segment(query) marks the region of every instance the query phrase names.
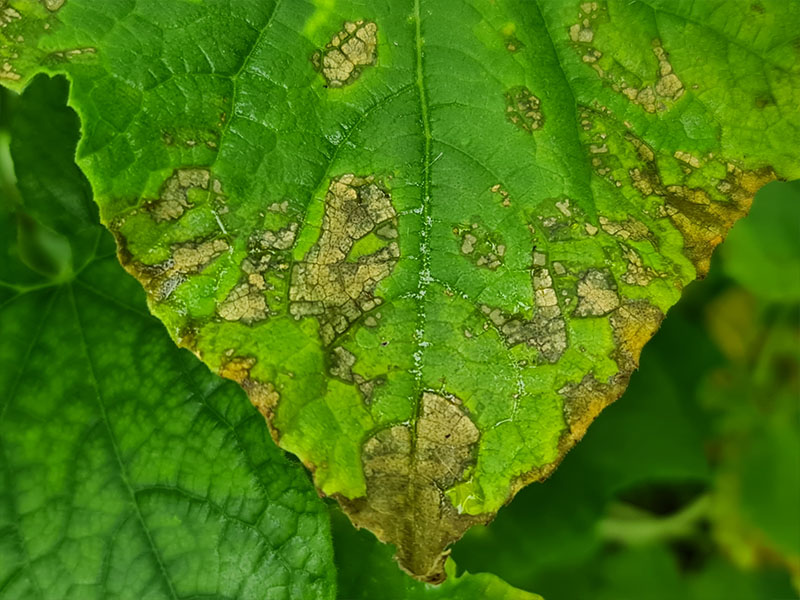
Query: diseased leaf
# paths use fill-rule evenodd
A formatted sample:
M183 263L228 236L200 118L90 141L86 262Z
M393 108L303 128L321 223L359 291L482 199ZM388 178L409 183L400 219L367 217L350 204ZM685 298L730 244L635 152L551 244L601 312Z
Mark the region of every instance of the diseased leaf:
M400 565L422 580L436 582L444 577L445 548L473 524L485 522L525 484L546 477L604 406L621 395L642 349L686 284L707 272L712 251L764 182L800 176L796 155L800 134L800 65L796 28L800 5L774 0L531 2L496 1L304 4L293 2L115 2L6 0L3 15L3 82L18 89L38 71L69 73L72 103L84 123L77 161L91 181L103 220L116 236L122 263L145 285L151 307L180 345L190 348L218 373L240 382L264 416L277 443L308 465L321 492L337 498L354 523L397 545Z
M79 268L55 282L28 270L20 259L15 220L28 208L0 200L0 598L153 599L180 597L322 599L336 596L328 514L302 469L290 463L268 439L259 415L245 401L236 385L219 379L169 340L159 323L148 314L142 289L118 267L112 238L98 223L63 239L81 247L87 230L99 244ZM41 79L31 85L19 106L38 113L45 122L68 120L63 82ZM24 176L43 185L50 180L52 162L69 163L78 129L69 127L52 140L52 161L19 162L20 188ZM15 157L28 155L48 133L34 134L15 141ZM59 181L68 190L81 187L78 171Z

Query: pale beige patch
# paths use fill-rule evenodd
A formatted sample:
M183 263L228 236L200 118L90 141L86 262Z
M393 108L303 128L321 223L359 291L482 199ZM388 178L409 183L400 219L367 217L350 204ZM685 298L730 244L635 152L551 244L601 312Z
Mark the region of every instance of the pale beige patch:
M541 100L536 96L526 87L522 86L512 88L505 93L506 104L506 116L508 120L519 128L529 133L532 133L542 128L545 122L544 114L541 109Z
M324 342L329 343L365 312L372 310L382 301L374 295L375 287L391 273L400 255L398 244L393 241L371 254L359 257L355 262L346 260L355 242L386 224L391 224L396 230L396 213L392 205L390 195L377 184L372 177L359 177L350 173L332 181L326 195L326 206L319 240L293 269L290 290L290 313L297 319L313 315L320 320L320 333Z
M192 189L209 190L210 173L207 169L190 168L177 170L165 182L161 188L160 197L156 200L149 202L146 206L157 222L176 219L183 215L186 210L192 206L188 198L188 191Z
M343 29L335 35L323 50L315 52L312 58L313 64L322 74L330 87L340 87L352 83L361 73L364 67L374 65L377 60L377 25L373 22L359 21L355 22L346 22Z
M572 315L579 317L602 316L616 309L621 303L613 279L609 273L596 269L589 269L578 282L577 291L578 303Z

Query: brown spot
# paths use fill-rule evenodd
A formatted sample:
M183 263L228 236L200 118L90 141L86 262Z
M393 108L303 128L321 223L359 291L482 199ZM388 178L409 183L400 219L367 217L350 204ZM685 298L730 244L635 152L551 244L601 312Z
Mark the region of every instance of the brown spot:
M279 442L279 431L272 424L274 417L275 410L281 397L273 385L274 384L261 382L247 377L239 382L253 405L263 416L269 429L271 436L277 445Z
M365 442L362 451L362 461L367 487L366 497L352 500L339 496L342 507L357 527L366 527L380 539L397 547L396 558L403 569L419 580L436 584L444 580L444 564L448 554L447 547L462 536L470 526L488 521L488 515L475 516L458 513L444 492L464 478L466 471L474 465L480 432L460 404L460 400L425 391L422 396L416 425L397 424L377 432Z

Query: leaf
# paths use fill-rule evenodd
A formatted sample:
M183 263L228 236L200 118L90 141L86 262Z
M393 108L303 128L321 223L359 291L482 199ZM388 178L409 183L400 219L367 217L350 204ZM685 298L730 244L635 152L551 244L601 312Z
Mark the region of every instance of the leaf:
M222 381L170 341L159 322L148 314L142 289L120 269L115 258L113 238L97 224L90 228L99 244L84 266L60 283L26 272L16 252L12 210L21 212L3 197L0 203L0 433L0 598L174 598L181 597L318 599L335 597L335 580L327 512L301 468L290 463L268 439L258 413L246 404L236 384ZM25 111L36 111L44 123L57 123L68 116L62 82L44 79L35 81L21 99ZM79 173L51 179L52 160L28 164L30 181L80 188ZM53 160L67 164L78 128L72 126L53 139ZM41 139L37 133L15 141L14 148L32 151ZM76 232L68 242L82 244L82 236Z
M4 83L18 90L38 71L67 73L72 82L70 101L84 124L77 162L90 179L103 221L115 233L124 265L146 286L150 306L179 344L192 350L217 373L240 382L267 419L274 439L311 469L320 492L337 498L354 523L397 545L400 565L423 581L442 580L446 547L473 524L485 522L525 484L545 478L603 408L621 395L642 349L686 284L707 272L711 254L763 184L773 179L798 177L800 71L796 35L799 5L771 0L552 2L373 3L115 2L15 0L3 12Z

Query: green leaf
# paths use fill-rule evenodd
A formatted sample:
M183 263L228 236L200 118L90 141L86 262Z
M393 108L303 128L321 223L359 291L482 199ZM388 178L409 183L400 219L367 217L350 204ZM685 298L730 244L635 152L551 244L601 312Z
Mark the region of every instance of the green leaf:
M775 178L798 178L800 68L795 37L800 5L776 0L529 2L474 0L458 3L336 2L118 2L5 0L1 31L2 82L18 90L38 72L66 72L72 82L70 101L84 127L77 160L92 185L102 219L115 234L124 266L143 282L152 311L165 323L172 337L225 377L239 381L268 420L273 437L311 469L318 489L339 501L354 522L397 546L400 565L424 581L442 580L446 547L473 524L486 522L527 483L545 478L603 408L622 394L643 346L688 283L707 272L711 254L763 184Z
M156 319L148 315L142 289L118 267L112 237L97 224L88 228L101 243L82 268L64 281L50 281L27 270L16 249L15 222L20 215L35 223L34 217L3 199L0 203L0 421L0 598L175 598L180 597L321 599L334 597L335 577L327 511L301 467L288 461L267 437L261 416L248 405L237 385L218 379L185 351L176 348ZM31 182L81 185L77 173L50 180L52 161L29 164ZM43 122L58 122L65 89L56 82L51 111L24 93L23 106L37 106ZM66 127L50 149L55 161L67 165L78 129ZM38 133L15 140L15 149L32 151L41 140ZM67 238L72 244L81 242L80 231Z

